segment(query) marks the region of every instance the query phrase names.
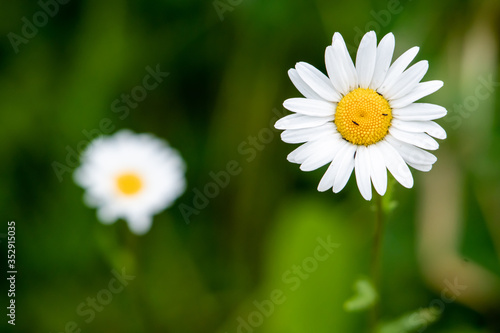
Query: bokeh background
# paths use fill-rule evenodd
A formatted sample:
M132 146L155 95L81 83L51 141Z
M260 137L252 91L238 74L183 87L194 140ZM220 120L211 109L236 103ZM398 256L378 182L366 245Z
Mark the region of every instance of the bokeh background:
M500 298L500 166L499 71L500 3L495 0L390 1L208 0L72 0L47 7L54 17L38 14L47 1L0 1L0 191L1 213L0 236L2 252L1 307L6 312L6 243L7 221L16 220L17 275L16 296L16 327L10 327L3 312L0 331L35 332L275 332L366 332L367 312L346 312L342 304L353 295L353 281L369 273L374 221L373 203L363 201L353 178L340 194L315 190L325 168L307 174L285 160L293 146L283 143L271 124L285 112L281 105L286 98L299 96L285 73L299 61L306 61L324 71L324 51L335 31L342 33L353 57L362 34L375 29L379 38L392 31L396 38L395 57L414 45L422 47L416 60L428 59L431 67L424 80L441 79L446 86L424 100L445 106L450 114L439 122L449 134L437 152L438 161L430 173L413 172L416 184L410 191L396 183L392 191L397 206L387 218L382 257L381 317L384 322L398 321L393 332L404 332L403 326L416 326L419 332L499 332ZM141 238L130 233L124 220L105 227L82 201L83 190L74 185L71 174L78 154L95 135L111 134L123 128L152 133L169 141L183 156L187 165L188 190L168 209L155 217L151 231ZM113 109L113 102L142 84L148 67L170 73L146 98L126 112ZM77 313L81 304L104 294L115 270L136 277L92 316ZM211 174L223 173L229 161L236 161L242 170L206 202L196 202L196 193L213 181ZM319 238L339 244L326 260L311 264ZM429 324L428 307L442 316L433 324ZM23 28L35 15L39 26L36 31ZM273 292L281 291L280 304L268 305ZM295 274L292 269L305 263L310 273ZM181 204L196 209L188 218L179 208Z

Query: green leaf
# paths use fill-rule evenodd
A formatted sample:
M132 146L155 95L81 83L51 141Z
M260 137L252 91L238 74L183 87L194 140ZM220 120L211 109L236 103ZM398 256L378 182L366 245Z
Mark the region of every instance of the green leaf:
M356 280L353 287L355 294L344 303L344 307L345 311L349 312L353 312L365 310L371 308L376 302L378 298L377 292L371 281L365 277L361 277Z
M427 326L435 322L439 319L440 315L439 311L436 311L436 309L430 308L423 308L413 312L408 313L393 321L388 323L382 324L379 330L379 333L408 333L413 332L427 328Z

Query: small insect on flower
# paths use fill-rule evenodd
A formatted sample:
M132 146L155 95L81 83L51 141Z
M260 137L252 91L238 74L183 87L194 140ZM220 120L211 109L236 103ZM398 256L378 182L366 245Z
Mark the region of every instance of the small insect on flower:
M102 137L94 140L82 154L81 159L81 165L74 173L75 182L86 190L84 199L88 206L97 208L97 216L104 224L111 224L119 218L125 219L128 223L130 230L136 234L144 234L150 229L152 222L152 216L160 212L172 204L185 190L185 165L178 152L170 147L166 141L157 138L149 134L135 134L127 130L123 130L109 137Z
M371 31L364 35L358 48L355 65L351 59L342 36L338 33L334 33L332 45L326 47L325 58L328 77L308 63L300 62L288 72L290 79L304 97L287 99L283 106L294 113L277 121L275 127L284 131L281 136L284 142L293 144L304 143L286 157L290 162L299 164L302 171L312 171L330 163L318 187L319 192L332 188L335 193L343 190L354 169L358 188L366 201L372 198L372 183L379 195L384 195L387 188L387 169L398 182L409 189L413 186L413 178L408 166L424 172L430 171L437 158L426 150L436 150L440 145L432 138L445 139L446 133L443 128L433 121L446 115L446 109L438 105L415 102L443 87L443 81L420 82L428 70L428 61L421 61L406 69L418 53L419 47L412 47L391 64L396 40L391 32L378 43L375 32Z

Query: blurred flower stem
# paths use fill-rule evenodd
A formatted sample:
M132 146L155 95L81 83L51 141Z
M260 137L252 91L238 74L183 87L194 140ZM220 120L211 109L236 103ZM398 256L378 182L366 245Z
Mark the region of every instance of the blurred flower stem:
M375 289L380 296L380 268L381 256L382 242L384 230L384 220L385 214L382 195L375 194L375 215L376 213L375 222L374 237L372 249L372 253L370 275ZM370 312L370 324L371 328L370 331L375 333L377 328L380 309L379 308L379 300L376 300Z
M100 248L103 257L108 263L112 269L121 270L124 266L131 274L135 274L137 262L136 260L137 244L138 240L136 236L129 231L128 228L120 227L122 228L114 228L114 230L107 230L107 228L102 228L102 226L96 226L95 237Z
M378 288L379 284L380 276L380 268L381 246L383 237L384 227L384 220L385 214L383 205L382 196L376 194L376 200L375 207L376 213L374 235L374 239L372 249L371 271L371 275L375 287Z

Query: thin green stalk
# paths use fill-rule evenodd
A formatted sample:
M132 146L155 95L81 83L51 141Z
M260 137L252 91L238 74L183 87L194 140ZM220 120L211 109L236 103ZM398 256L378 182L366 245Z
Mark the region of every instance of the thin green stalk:
M375 289L380 296L380 268L381 258L382 242L384 230L384 211L383 207L382 196L376 194L376 216L375 223L374 238L372 250L371 271L371 278ZM380 311L379 306L380 300L378 299L372 308L370 317L371 325L371 332L375 333L377 329L379 314Z

